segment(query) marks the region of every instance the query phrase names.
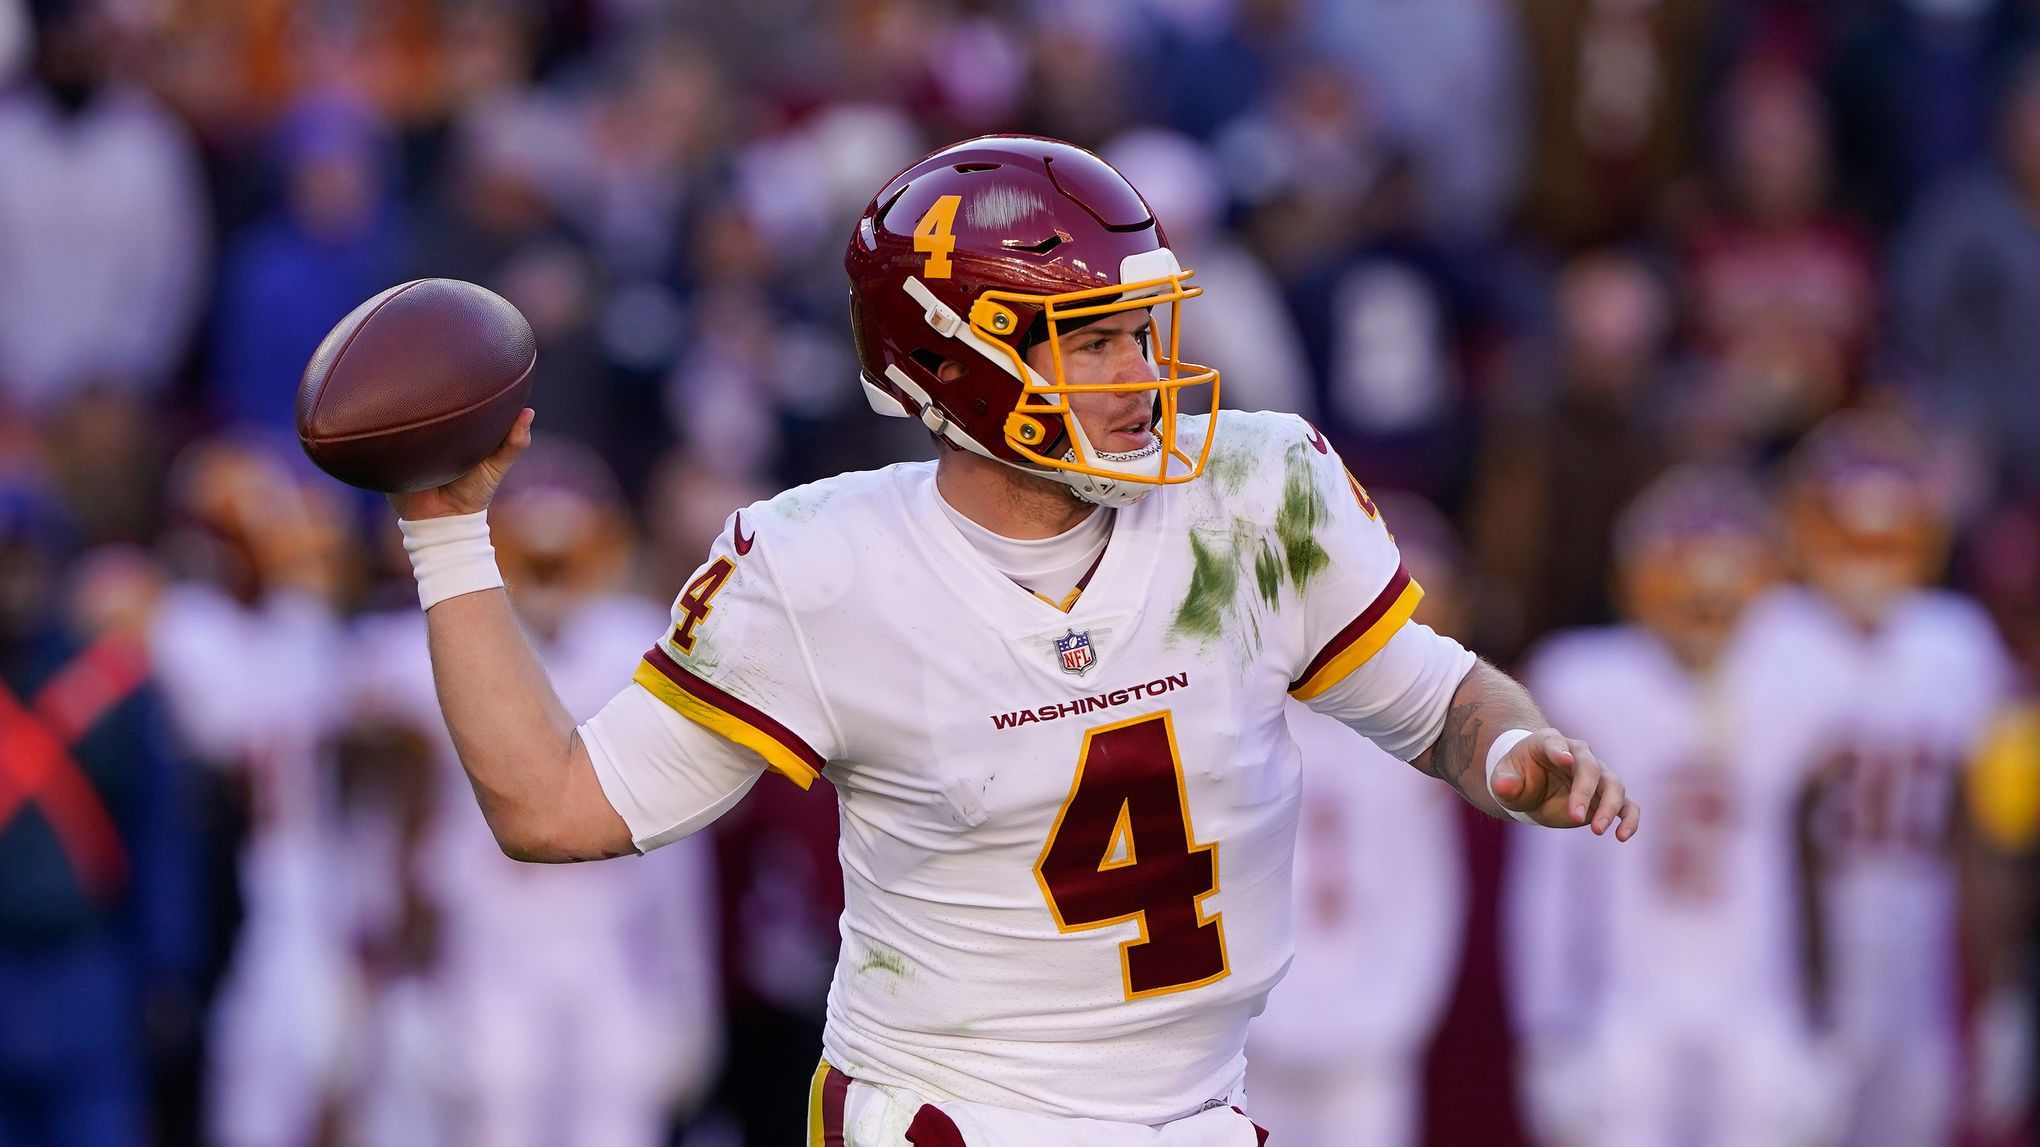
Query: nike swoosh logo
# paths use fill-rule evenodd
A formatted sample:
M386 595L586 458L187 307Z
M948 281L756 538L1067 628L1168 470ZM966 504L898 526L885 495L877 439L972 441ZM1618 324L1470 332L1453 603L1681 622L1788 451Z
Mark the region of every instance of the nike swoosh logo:
M735 551L738 556L744 556L750 551L755 541L755 532L749 538L743 534L741 520L741 511L735 515L733 530L733 543Z
M1310 444L1321 454L1329 454L1329 446L1321 431L1312 424L1306 423L1311 432Z

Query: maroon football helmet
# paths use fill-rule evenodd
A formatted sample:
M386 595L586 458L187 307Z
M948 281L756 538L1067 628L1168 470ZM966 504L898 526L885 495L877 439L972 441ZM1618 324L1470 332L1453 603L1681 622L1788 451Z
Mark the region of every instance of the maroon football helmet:
M1614 541L1616 586L1628 616L1662 640L1683 661L1694 668L1711 664L1727 644L1749 605L1783 573L1775 559L1778 540L1770 506L1756 484L1738 470L1722 465L1689 463L1666 472L1636 496L1617 523Z
M1128 505L1156 486L1190 481L1200 473L1211 446L1209 433L1195 458L1176 441L1183 390L1211 383L1198 414L1216 409L1219 372L1178 359L1181 303L1202 293L1190 285L1144 199L1121 175L1092 153L1060 141L1026 136L986 136L949 146L911 165L883 188L861 216L846 255L852 322L867 399L880 414L918 418L944 443L1066 483L1083 499L1107 505ZM1148 382L1073 385L1065 377L1058 335L1110 313L1151 309L1146 344L1156 377ZM1155 392L1154 444L1133 452L1109 453L1094 449L1070 407L1077 392L1140 392ZM1043 341L1051 350L1049 378L1027 366L1024 352ZM957 363L962 372L946 382L937 373L944 362Z
M1907 591L1933 583L1943 572L1951 530L1948 512L1934 483L1928 442L1897 412L1881 410L1846 410L1830 416L1806 434L1786 463L1782 502L1799 571L1808 583L1862 624L1876 625Z

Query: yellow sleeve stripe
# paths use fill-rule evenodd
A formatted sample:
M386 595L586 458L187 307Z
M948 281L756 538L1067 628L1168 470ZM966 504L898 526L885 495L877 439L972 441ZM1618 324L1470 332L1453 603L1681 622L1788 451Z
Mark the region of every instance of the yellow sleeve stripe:
M678 665L656 647L648 653L633 675L633 680L682 715L737 744L756 752L768 766L806 790L820 773L824 759L796 735L766 715L717 688Z
M1298 680L1291 683L1290 694L1299 700L1308 701L1322 694L1343 680L1377 653L1412 616L1423 596L1423 589L1400 567L1373 604L1321 650Z

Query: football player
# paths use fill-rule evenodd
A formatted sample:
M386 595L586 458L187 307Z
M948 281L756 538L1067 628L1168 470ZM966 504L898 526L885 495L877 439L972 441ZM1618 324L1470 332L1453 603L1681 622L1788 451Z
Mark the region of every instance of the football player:
M436 909L437 953L428 1008L442 1029L472 1033L467 1057L448 1064L443 1048L428 1048L432 1061L371 1073L362 1143L464 1143L510 1147L581 1143L644 1147L663 1142L671 1111L700 1099L713 1073L719 1017L712 862L705 837L660 852L655 864L542 868L516 864L500 855L465 789L433 697L424 620L411 612L370 617L356 629L357 721L411 731L429 743L439 785L427 841L391 885L418 878ZM664 613L656 604L623 591L635 548L626 505L607 466L587 448L562 440L540 440L496 498L491 525L504 577L547 675L571 714L592 716L626 679L648 626L656 633ZM435 1078L440 1100L392 1101L427 1075ZM425 1130L405 1110L428 1110L440 1120ZM400 1029L383 1037L401 1051Z
M1216 412L1218 372L1180 360L1174 339L1195 289L1138 192L1095 155L1048 139L985 136L925 156L882 188L856 224L845 260L864 394L879 413L919 420L942 446L938 460L825 479L736 512L623 692L579 727L552 693L518 628L486 541L486 502L530 434L527 411L496 455L448 486L393 499L421 584L441 705L500 846L519 859L565 862L649 850L695 832L733 804L769 769L803 786L826 774L838 793L846 906L821 1063L810 1096L815 1143L1253 1144L1242 1087L1246 1025L1287 963L1299 767L1284 715L1289 697L1341 719L1491 813L1631 837L1641 813L1585 743L1550 729L1523 688L1410 616L1420 597L1372 503L1314 428L1294 416Z
M1803 666L1777 632L1754 620L1750 606L1778 575L1776 532L1763 496L1734 470L1691 467L1672 471L1645 489L1617 524L1615 572L1628 623L1554 635L1534 655L1527 678L1556 717L1621 757L1629 781L1664 817L1638 853L1616 865L1556 834L1524 833L1515 838L1506 890L1508 961L1522 1041L1522 1089L1536 1138L1548 1147L1805 1147L1832 1142L1839 1122L1837 1081L1806 1004L1797 823L1803 794L1830 741L1829 705L1809 704ZM1581 906L1562 920L1549 911L1555 900Z
M1295 958L1251 1029L1248 1049L1254 1117L1285 1147L1412 1147L1421 1141L1422 1060L1447 1004L1459 963L1466 908L1466 876L1456 800L1450 790L1392 762L1383 751L1339 721L1291 700L1287 722L1301 755L1303 788L1293 882ZM1396 522L1396 540L1405 564L1427 589L1415 617L1445 632L1464 632L1467 568L1450 524L1438 510L1417 497L1389 492L1377 497L1378 508Z
M243 801L248 824L235 861L244 912L209 1021L206 1115L208 1139L228 1147L310 1141L329 1112L349 1033L352 987L344 941L337 922L330 762L324 747L341 722L339 657L344 635L332 600L344 568L344 519L328 492L292 467L297 452L263 437L208 438L188 448L171 468L169 495L176 523L166 545L188 576L163 593L150 620L150 651L177 737L192 755L214 766Z
M1909 1147L1947 1143L1953 1133L1959 1056L1956 848L1968 835L1960 798L1962 776L2012 687L2011 660L1986 613L1971 600L1934 587L1945 559L1948 532L1922 444L1907 425L1891 414L1854 412L1834 416L1811 432L1789 461L1782 495L1792 552L1807 586L1777 593L1763 608L1764 621L1797 641L1802 681L1826 694L1825 682L1847 682L1840 712L1846 726L1821 780L1809 827L1821 883L1828 1009L1849 1058L1853 1081L1848 1147Z

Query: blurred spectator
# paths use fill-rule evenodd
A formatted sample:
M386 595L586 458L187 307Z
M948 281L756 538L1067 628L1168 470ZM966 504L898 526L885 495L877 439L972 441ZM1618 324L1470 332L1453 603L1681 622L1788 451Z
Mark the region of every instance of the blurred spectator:
M159 406L134 396L95 390L78 396L54 408L42 426L41 445L52 485L59 491L84 542L150 542L161 520L162 484L167 443L159 425Z
M279 429L293 426L296 384L314 349L330 328L367 298L393 284L403 262L404 225L395 195L394 156L382 127L360 103L339 97L311 99L297 106L277 131L272 145L283 202L228 240L213 331L212 400L215 414L231 422L248 422Z
M1852 394L1877 314L1873 256L1867 237L1827 207L1831 163L1823 110L1813 84L1787 66L1760 59L1749 62L1728 82L1720 115L1722 184L1720 208L1692 230L1686 268L1695 336L1705 359L1701 418L1720 426L1720 435L1731 442L1788 442Z
M680 35L666 34L616 45L618 58L593 74L593 89L564 107L566 133L554 139L555 193L566 217L590 238L604 264L620 277L659 276L668 270L691 218L700 209L696 201L721 162L725 127L730 112L720 70L699 44Z
M1659 195L1690 171L1701 91L1702 44L1715 0L1519 0L1536 84L1526 208L1529 227L1538 237L1563 247L1628 239L1654 215Z
M542 351L534 371L534 399L545 412L546 433L567 436L594 445L626 436L630 424L608 379L598 333L605 284L594 256L560 219L546 191L547 150L554 141L546 117L529 103L495 102L476 107L455 124L439 195L425 206L417 240L409 247L410 276L450 277L479 283L501 293L530 321Z
M1252 1027L1249 1054L1254 1120L1291 1147L1412 1147L1425 1141L1421 1117L1423 1055L1440 1020L1456 973L1466 910L1466 875L1454 795L1340 723L1291 700L1286 713L1304 777L1293 884L1296 957ZM1408 496L1384 492L1377 500L1383 521L1392 523L1406 566L1427 591L1416 619L1443 632L1465 633L1467 568L1448 521L1434 507Z
M442 6L440 46L446 105L453 117L506 100L514 100L525 92L534 72L541 17L527 6L497 3L488 0L450 0Z
M1953 179L1930 195L1893 243L1891 287L1895 340L1924 373L1922 397L1931 412L1967 428L2004 468L2005 476L2030 489L2040 483L2040 393L2030 383L2040 375L2040 325L2031 320L2040 310L2040 228L2029 206L2040 189L2040 54L2025 60L2002 111L1998 162Z
M1324 271L1370 236L1379 225L1378 192L1395 157L1376 108L1356 78L1334 60L1317 54L1296 59L1264 99L1219 131L1213 145L1226 178L1229 195L1244 208L1247 239L1284 284Z
M1457 501L1473 446L1473 408L1467 400L1468 375L1460 341L1479 326L1446 266L1430 248L1391 238L1368 247L1347 262L1291 284L1292 309L1321 376L1319 412L1323 428L1362 481L1411 490L1441 502Z
M996 130L1012 122L1026 94L1029 66L1025 39L1005 0L963 0L954 4L955 16L941 25L929 47L929 76L935 103L929 117L938 137L960 138ZM908 155L890 169L867 182L866 187L876 187L917 157Z
M1261 101L1290 59L1304 53L1311 43L1310 4L1305 0L1146 0L1154 39L1150 53L1156 93L1154 111L1161 123L1201 139L1209 137Z
M1516 204L1522 176L1530 90L1522 33L1511 0L1320 0L1310 5L1324 45L1349 60L1376 99L1389 132L1411 151L1428 231L1453 246L1492 237Z
M0 1140L62 1147L142 1143L150 1136L148 1055L154 1040L175 1039L171 1026L191 1027L202 907L197 896L195 827L185 769L168 750L146 658L134 630L104 606L104 578L75 579L89 567L70 561L68 532L59 507L33 479L17 473L0 485L0 873L0 1114Z
M1143 118L1146 107L1137 56L1141 43L1133 6L1088 3L1083 0L1035 0L1024 15L1032 55L1030 97L1017 118L1029 130L1096 149Z
M114 69L112 13L106 0L38 0L32 7L37 36L31 82L0 101L0 260L0 401L36 412L98 387L150 399L162 395L181 363L201 304L208 262L205 190L190 134L148 94Z
M906 114L884 105L839 103L823 108L798 123L747 145L732 157L732 194L760 236L775 268L827 280L827 305L840 306L834 278L840 277L838 242L871 198L872 192L927 151L923 130Z
M22 0L0 0L0 91L10 87L28 61L30 54L30 30L27 10Z
M1832 16L1835 43L1831 68L1841 162L1853 202L1885 225L1902 218L1936 185L1987 157L1991 149L1992 111L2025 54L2040 41L2040 12L2024 0L1873 0Z
M1660 816L1648 841L1616 863L1589 848L1587 835L1515 831L1507 907L1513 997L1526 1048L1519 1079L1538 1142L1556 1147L1692 1144L1707 1147L1801 1147L1835 1143L1841 1117L1839 1065L1823 1045L1802 968L1813 941L1803 935L1798 816L1806 787L1837 732L1832 679L1810 676L1789 633L1770 627L1754 602L1778 576L1777 539L1763 495L1734 470L1696 467L1672 471L1647 488L1621 518L1615 558L1627 623L1560 633L1538 647L1528 676L1549 718L1621 761L1632 792Z
M1223 228L1224 188L1213 156L1188 136L1146 128L1117 138L1101 154L1138 189L1164 227L1180 264L1195 271L1194 281L1206 295L1187 309L1180 352L1186 360L1220 368L1222 404L1236 409L1286 411L1311 416L1315 405L1304 351L1281 293L1257 257Z
M848 381L857 375L849 343L835 327L840 299L833 299L826 317L806 310L801 296L782 287L765 234L744 204L733 196L716 201L698 223L689 263L691 346L666 379L663 402L675 436L685 452L713 467L749 478L774 478L782 486L897 460L897 455L872 450L891 441L873 426Z
M1772 595L1762 621L1794 644L1803 680L1844 685L1834 716L1841 733L1817 783L1807 832L1821 898L1826 1008L1851 1069L1848 1145L1858 1147L1949 1142L1961 1119L1957 845L1969 835L1960 800L1965 773L2012 686L2012 664L1988 618L1972 600L1934 587L1946 556L1949 520L1927 481L1920 438L1898 417L1850 412L1835 416L1812 431L1788 462L1783 500L1792 557L1807 584Z
M329 486L310 486L295 448L245 436L203 441L187 449L172 468L170 498L179 525L165 544L188 576L167 591L149 623L150 652L184 748L219 772L237 795L244 835L235 858L242 914L210 1027L207 1140L229 1147L305 1142L331 1123L354 986L343 952L342 866L334 852L332 778L324 746L344 718L341 629L334 605L347 556Z
M1561 628L1609 620L1605 578L1615 517L1665 463L1665 437L1660 421L1670 374L1666 353L1670 313L1664 286L1641 258L1612 250L1582 255L1567 265L1556 282L1558 325L1555 348L1530 367L1484 434L1482 451L1467 512L1470 536L1479 566L1505 595L1517 622L1518 641Z
M2022 672L2022 688L2040 695L2040 497L2030 496L2007 502L1975 525L1965 558L1962 582L1972 587L1981 604L1989 610Z

